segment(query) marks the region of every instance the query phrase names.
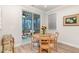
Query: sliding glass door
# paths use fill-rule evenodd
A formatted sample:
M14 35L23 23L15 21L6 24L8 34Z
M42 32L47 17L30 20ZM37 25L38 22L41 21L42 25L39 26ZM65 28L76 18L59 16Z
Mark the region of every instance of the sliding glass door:
M32 13L24 11L23 10L22 19L22 32L23 36L22 34L23 43L27 43L30 42L32 33L31 34L32 26Z
M36 33L40 33L40 15L29 12L25 11L23 11L22 14L22 32L23 36L22 34L23 43L27 43L31 42L32 34Z
M39 33L40 31L40 15L34 14L33 15L33 27L34 33Z

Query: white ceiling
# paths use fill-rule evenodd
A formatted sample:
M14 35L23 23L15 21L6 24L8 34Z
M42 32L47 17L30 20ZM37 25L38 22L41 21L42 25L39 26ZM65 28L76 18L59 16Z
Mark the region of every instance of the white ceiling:
M32 5L32 7L34 7L44 11L48 11L55 8L59 7L61 5Z

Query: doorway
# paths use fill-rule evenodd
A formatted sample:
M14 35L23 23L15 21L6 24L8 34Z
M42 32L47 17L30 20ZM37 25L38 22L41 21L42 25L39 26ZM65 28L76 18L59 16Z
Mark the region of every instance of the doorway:
M40 33L40 15L33 13L25 11L22 11L22 37L23 43L26 43L24 44L29 43L30 43L32 38L32 35L36 33Z

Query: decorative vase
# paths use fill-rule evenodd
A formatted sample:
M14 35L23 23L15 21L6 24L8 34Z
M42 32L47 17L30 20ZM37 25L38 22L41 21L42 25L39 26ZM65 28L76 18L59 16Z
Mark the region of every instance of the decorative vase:
M45 29L44 31L43 29L43 36L46 32Z
M46 26L43 25L41 29L42 29L42 33L43 35L46 34Z

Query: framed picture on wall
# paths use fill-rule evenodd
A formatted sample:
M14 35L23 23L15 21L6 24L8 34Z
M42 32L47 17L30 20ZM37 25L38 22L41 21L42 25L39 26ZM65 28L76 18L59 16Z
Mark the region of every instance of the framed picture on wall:
M66 26L79 26L79 14L75 14L73 15L64 16L63 18L63 25Z

